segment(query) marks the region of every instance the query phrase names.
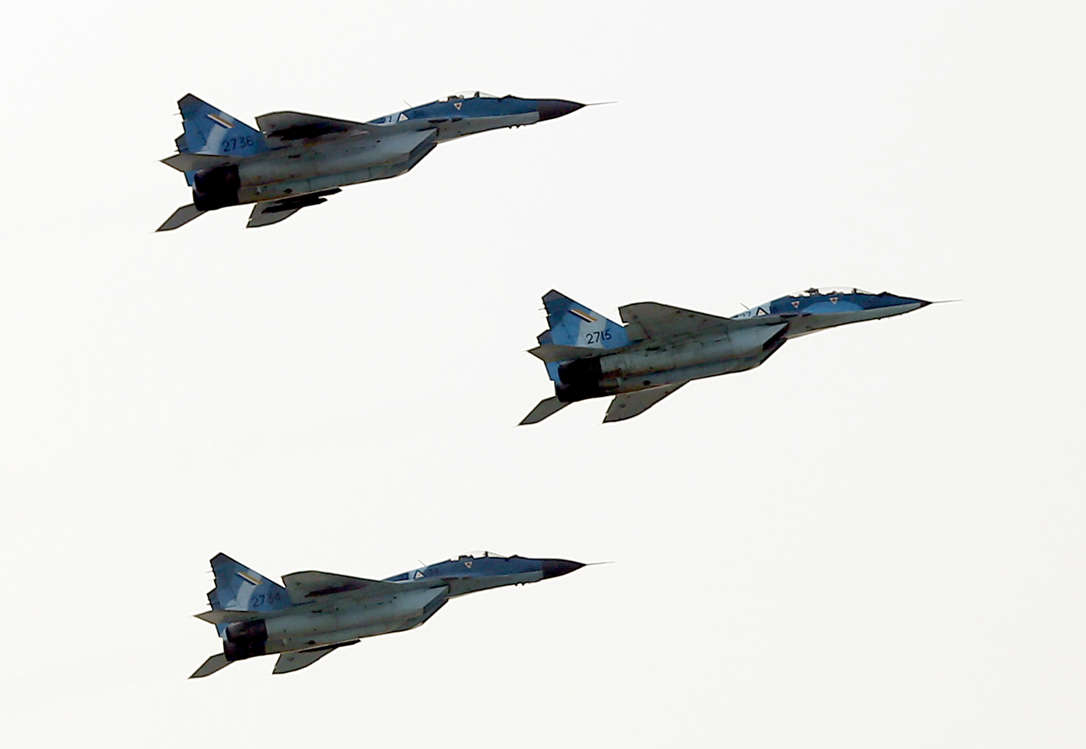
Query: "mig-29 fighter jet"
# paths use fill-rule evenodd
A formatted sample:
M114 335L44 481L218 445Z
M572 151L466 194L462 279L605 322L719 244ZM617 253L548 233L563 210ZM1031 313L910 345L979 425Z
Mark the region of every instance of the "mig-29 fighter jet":
M480 556L465 555L379 580L312 571L295 572L284 576L282 586L220 552L211 561L216 587L206 595L212 609L196 617L215 625L223 644L223 653L210 656L189 678L206 677L235 661L265 654L280 654L272 673L285 673L305 668L341 646L356 644L361 638L406 630L423 624L453 597L496 587L525 584L564 575L586 566L575 561L498 556L487 552Z
M637 416L691 380L748 370L759 366L788 340L832 327L908 313L932 302L883 292L877 294L856 289L810 289L798 294L782 297L731 317L721 317L652 302L633 303L619 309L623 327L552 289L543 298L550 328L537 337L540 345L529 351L544 362L556 394L541 401L520 424L536 424L572 402L597 397L614 395L603 422L621 421Z
M254 204L247 227L265 226L282 221L304 207L322 203L343 186L398 176L410 170L439 143L479 132L531 124L563 116L584 107L580 103L558 99L525 99L510 95L500 97L475 91L414 107L364 123L290 111L269 113L256 118L257 130L189 93L178 101L185 132L176 139L178 153L162 161L184 173L193 195L193 203L180 207L159 227L158 232L175 229L211 210L241 204Z

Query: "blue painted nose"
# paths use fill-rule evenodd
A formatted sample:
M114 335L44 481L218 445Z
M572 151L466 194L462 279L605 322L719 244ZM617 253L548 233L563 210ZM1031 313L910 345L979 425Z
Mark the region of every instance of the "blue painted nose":
M916 304L920 308L927 306L932 303L922 299L903 296L886 292L881 293L881 294L869 297L861 304L865 308L872 308L895 307Z
M566 100L554 99L539 100L538 108L539 118L540 121L547 120L563 116L578 110L584 106L584 104Z
M542 559L542 575L543 579L564 575L582 568L585 564L573 561L558 559Z
M894 295L894 303L899 305L918 304L921 308L932 303L922 299Z

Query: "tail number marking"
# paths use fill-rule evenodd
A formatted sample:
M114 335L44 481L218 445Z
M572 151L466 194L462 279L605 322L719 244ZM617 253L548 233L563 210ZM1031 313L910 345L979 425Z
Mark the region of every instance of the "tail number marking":
M249 136L224 138L221 143L221 149L222 153L229 153L240 148L251 147L253 144L253 139Z

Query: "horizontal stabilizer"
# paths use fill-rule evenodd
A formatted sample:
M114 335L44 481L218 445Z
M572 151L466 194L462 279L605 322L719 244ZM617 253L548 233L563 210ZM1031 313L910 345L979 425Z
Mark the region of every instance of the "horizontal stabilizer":
M670 385L617 395L612 401L604 419L604 423L619 421L629 419L642 413L684 385L684 383Z
M204 621L217 625L223 623L227 623L249 621L263 618L268 614L262 611L248 610L220 609L215 609L204 612L195 615L195 617Z
M174 212L156 231L168 231L173 230L197 218L205 212L198 209L192 203L178 208Z
M160 160L165 164L179 171L186 172L235 163L239 160L235 157L215 154L182 152Z
M538 423L564 408L568 404L559 400L556 396L542 399L536 406L520 423L520 425L526 425Z
M599 348L562 345L548 343L539 345L528 352L547 363L597 356L604 352Z
M288 574L282 578L289 593L292 602L298 604L319 596L358 591L376 594L395 592L402 590L399 584L388 582L315 571L305 571Z
M296 671L308 667L337 648L348 645L357 644L360 640L353 640L342 643L301 651L282 653L277 660L272 674L281 674Z
M218 653L209 657L189 678L202 678L210 675L226 667L230 663L222 653Z

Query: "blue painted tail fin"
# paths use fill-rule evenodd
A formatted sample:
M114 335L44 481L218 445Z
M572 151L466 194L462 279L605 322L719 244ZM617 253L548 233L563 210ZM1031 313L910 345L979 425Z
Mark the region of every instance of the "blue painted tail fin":
M289 594L285 588L224 554L218 553L211 561L216 587L206 595L213 610L273 611L285 608L291 605Z
M178 105L183 118L184 133L176 139L177 150L182 153L199 153L243 157L255 155L269 150L263 134L259 131L189 93L179 100Z
M625 327L552 289L544 295L543 300L548 316L548 330L539 335L537 339L541 345L551 344L557 346L600 349L604 350L620 348L630 344ZM551 379L558 383L558 361L553 361L546 364Z

